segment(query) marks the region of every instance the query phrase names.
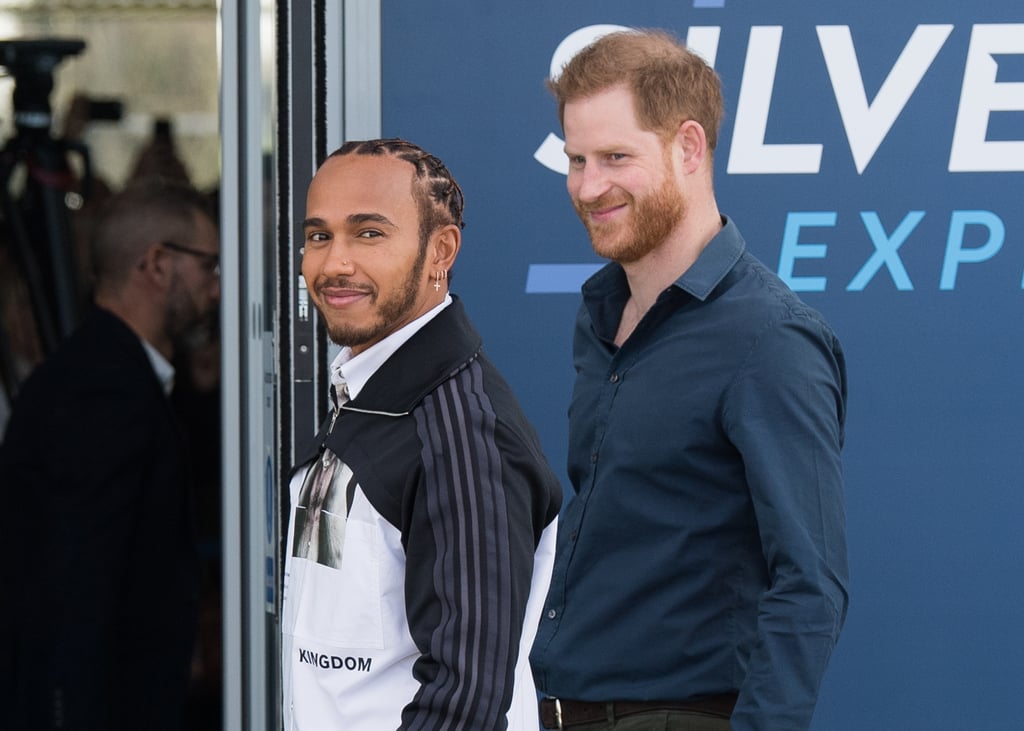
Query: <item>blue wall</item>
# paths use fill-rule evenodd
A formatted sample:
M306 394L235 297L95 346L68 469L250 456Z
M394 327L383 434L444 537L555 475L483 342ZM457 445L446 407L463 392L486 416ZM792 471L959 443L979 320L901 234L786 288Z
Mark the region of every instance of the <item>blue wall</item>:
M1023 673L1024 466L1021 310L1024 267L1024 9L1019 0L884 2L738 2L734 0L497 2L486 0L395 1L383 3L383 133L411 138L446 160L467 194L467 228L453 283L483 333L487 350L507 375L541 434L553 465L564 474L567 403L571 386L570 336L581 276L599 262L569 203L555 157L537 152L549 134L560 134L553 103L542 85L557 54L601 24L667 27L686 38L713 61L725 84L727 115L715 159L719 207L736 220L751 249L828 317L846 346L851 380L846 464L852 607L819 701L815 729L1019 729Z

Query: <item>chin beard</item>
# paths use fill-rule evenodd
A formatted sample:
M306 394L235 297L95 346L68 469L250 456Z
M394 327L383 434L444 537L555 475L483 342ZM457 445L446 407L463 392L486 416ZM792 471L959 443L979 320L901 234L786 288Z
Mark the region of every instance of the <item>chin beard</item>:
M398 325L416 305L420 282L428 249L425 244L421 243L420 250L407 277L399 289L386 299L381 299L379 289L373 291L371 304L377 307L377 320L371 324L361 327L354 327L343 323L332 325L324 317L329 338L336 344L345 347L356 347L377 342L398 329Z
M185 326L173 336L172 341L176 353L185 353L197 350L216 341L219 337L219 310L215 308L206 315Z
M655 192L639 197L628 196L626 202L628 208L626 220L609 225L595 224L590 221L589 211L609 206L603 200L584 206L574 201L576 209L589 233L593 249L599 256L621 263L629 263L639 260L660 246L686 216L686 201L670 178L666 178L662 186Z

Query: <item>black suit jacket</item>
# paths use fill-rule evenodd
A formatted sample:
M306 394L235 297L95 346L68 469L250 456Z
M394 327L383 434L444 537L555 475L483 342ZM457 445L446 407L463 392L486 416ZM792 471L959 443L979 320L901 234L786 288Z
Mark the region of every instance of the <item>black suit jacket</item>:
M186 457L182 433L139 339L118 317L99 309L25 383L18 396L0 453L0 498L6 509L0 523L4 540L5 625L3 677L4 709L13 709L13 729L180 729L194 639L198 588L198 566L191 526Z

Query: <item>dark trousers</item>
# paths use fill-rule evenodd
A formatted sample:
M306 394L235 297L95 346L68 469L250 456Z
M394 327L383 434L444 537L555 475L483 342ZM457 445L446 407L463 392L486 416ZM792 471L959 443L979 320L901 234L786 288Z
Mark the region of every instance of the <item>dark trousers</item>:
M730 731L730 724L728 719L690 711L666 711L661 710L639 713L617 718L610 712L607 720L579 725L566 726L567 731Z

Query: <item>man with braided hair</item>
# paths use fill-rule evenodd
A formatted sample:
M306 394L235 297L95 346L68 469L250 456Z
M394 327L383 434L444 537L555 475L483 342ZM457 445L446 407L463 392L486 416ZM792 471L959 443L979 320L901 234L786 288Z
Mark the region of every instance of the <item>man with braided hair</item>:
M350 141L330 156L318 170L308 190L302 270L310 295L340 352L331 365L332 409L290 481L291 503L285 574L282 651L285 729L388 729L537 729L536 694L527 659L550 576L561 489L510 389L487 357L459 299L448 292L448 275L461 246L463 196L442 161L404 140Z

